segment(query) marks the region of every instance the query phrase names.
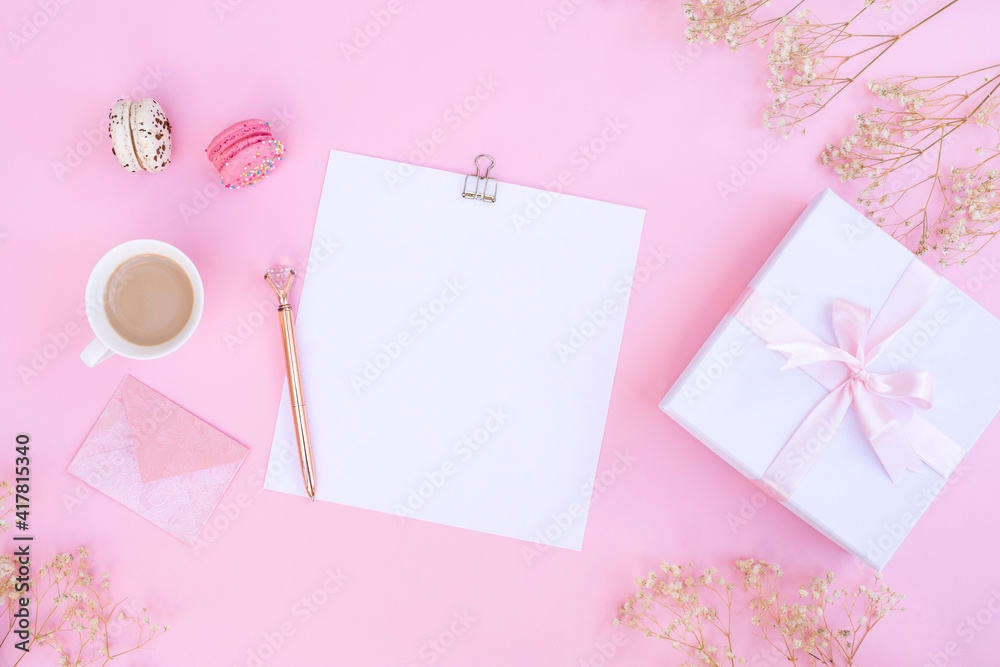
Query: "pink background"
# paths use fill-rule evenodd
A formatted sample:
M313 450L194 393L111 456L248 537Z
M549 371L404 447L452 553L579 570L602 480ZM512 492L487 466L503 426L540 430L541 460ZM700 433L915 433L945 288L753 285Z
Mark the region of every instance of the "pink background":
M0 15L3 214L0 218L0 259L5 270L0 476L11 477L15 432L29 432L33 440L33 524L36 559L86 544L98 571L111 570L113 590L149 607L154 619L174 626L151 650L123 665L244 665L283 624L292 631L265 665L650 665L682 662L665 646L631 632L609 661L600 655L615 636L610 622L636 577L665 559L702 566L752 554L782 563L792 584L831 567L851 587L869 576L850 557L779 505L768 502L734 530L726 519L755 497L755 487L657 410L656 404L812 196L827 185L849 198L857 188L842 185L815 159L821 147L851 131L853 113L871 106L863 88L844 95L809 125L809 135L782 142L759 126L766 93L765 53L685 46L679 2L550 1L505 3L401 1L400 10L361 51L347 58L341 48L391 3L385 0L348 3L186 0L158 3L5 0ZM637 460L602 491L592 506L583 552L549 550L528 563L521 542L268 492L261 489L284 372L275 315L255 315L271 298L259 274L270 262L306 259L329 148L404 160L438 128L446 135L423 164L463 172L477 152L493 153L499 179L540 187L570 170L568 192L647 209L640 263L660 246L672 256L632 296L599 470L604 472L625 451ZM908 612L888 618L862 649L862 665L925 665L953 642L951 659L939 654L936 664L995 665L1000 642L1000 578L996 566L1000 537L995 518L1000 425L994 422L967 460L968 469L928 512L885 570L887 582L908 594ZM252 449L223 502L232 514L197 552L72 477L65 469L125 373L140 379ZM112 246L141 236L161 239L182 248L200 268L208 299L195 337L170 357L145 363L116 358L90 370L77 357L90 337L81 302L90 267ZM946 73L988 64L1000 7L986 0L966 0L898 46L873 73ZM104 128L109 107L118 97L146 94L159 100L175 128L173 162L163 174L129 174L114 160ZM273 177L243 192L219 192L203 149L216 132L238 119L269 118L289 152ZM1000 315L999 243L948 276L992 312ZM579 159L580 146L598 137L608 119L621 119L625 130L593 161ZM350 580L307 616L296 604L338 570ZM767 158L726 198L718 190L749 157ZM481 79L494 81L459 124L448 110L477 91ZM930 1L896 17L907 27L941 3ZM26 380L17 371L45 348L51 358ZM835 16L853 12L859 2L821 3ZM40 650L22 665L54 665L53 654ZM252 333L239 345L226 344L243 322ZM432 639L451 645L442 655L429 648ZM978 616L985 629L973 631L966 618ZM463 613L472 619L467 629L452 621ZM31 37L11 45L11 32ZM972 162L954 147L956 163Z

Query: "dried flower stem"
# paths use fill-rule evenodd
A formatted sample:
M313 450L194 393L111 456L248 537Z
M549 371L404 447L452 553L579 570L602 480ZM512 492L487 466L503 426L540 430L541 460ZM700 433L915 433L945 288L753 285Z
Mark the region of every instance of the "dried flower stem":
M851 25L873 6L890 4L891 0L865 0L863 7L848 20L828 24L818 20L813 12L803 8L801 1L777 18L758 20L756 14L771 4L769 0L688 0L681 5L686 19L685 37L688 43L706 39L710 43L723 40L732 50L753 43L763 46L772 41L768 58L771 75L767 85L775 97L764 114L765 127L779 130L786 138L794 129L804 133L801 123L817 114L903 38L959 1L951 0L930 15L899 34L886 36L851 32ZM845 54L835 53L843 47Z
M627 601L619 612L627 626L641 630L646 636L669 640L676 649L706 664L717 664L715 656L721 649L726 660L733 666L736 657L732 650L731 624L732 593L734 585L717 576L717 569L708 569L696 578L692 575L685 576L681 567L664 563L661 567L667 576L659 580L653 571L644 578L637 578L635 582L640 589L636 596ZM724 625L715 610L702 604L698 587L710 591L722 602L728 613ZM725 638L725 646L715 646L707 639L705 623ZM665 625L657 619L654 605L670 613L674 619Z
M1000 98L1000 64L953 76L931 77L896 77L870 82L870 90L881 98L899 103L900 111L877 109L857 116L858 130L838 147L828 146L821 156L845 181L863 177L870 181L857 201L875 221L919 254L937 251L942 265L963 264L1000 232L1000 174L995 161L1000 153ZM905 37L960 1L950 0L911 27L895 35L875 35L851 30L856 21L873 6L891 4L892 0L865 0L863 7L848 20L826 24L799 3L778 17L760 21L756 15L771 4L769 0L690 0L682 4L687 23L685 34L687 41L725 41L733 51L748 44L772 45L768 58L771 75L767 84L775 96L764 113L764 125L787 137L794 131L805 133L803 123L819 113ZM977 148L976 155L987 157L974 164L943 170L942 153L955 131L973 121L998 133L994 146ZM950 92L978 76L986 80L968 91ZM933 171L909 186L901 177L904 169L909 176L926 174L933 165Z
M992 202L996 194L994 178L987 166L997 155L992 148L989 157L967 168L943 170L942 157L946 143L955 132L972 122L992 129L999 143L997 112L1000 101L1000 63L956 75L927 77L902 76L872 81L869 87L878 98L898 103L900 110L875 109L857 116L857 130L838 146L828 146L821 155L821 162L832 166L843 182L863 178L869 181L858 200L870 217L903 242L918 234L914 250L919 255L935 249L941 252L943 266L956 260L961 263L978 252L984 243L997 235L993 225L1000 217L1000 212ZM933 168L930 174L907 186L903 171L920 174L920 165ZM941 198L940 211L935 220L930 213L936 194ZM917 207L908 213L901 209L913 200Z
M704 39L711 44L723 40L734 52L740 47L755 43L762 47L791 14L803 4L804 0L797 2L795 6L783 15L765 20L758 20L753 17L761 9L770 6L772 0L755 0L748 4L743 0L709 0L711 1L683 2L682 8L688 23L685 29L685 39L690 44Z
M902 595L883 585L877 573L874 590L862 585L856 592L832 588L834 577L830 571L823 577L814 577L809 585L799 586L797 602L789 603L780 588L782 572L778 566L749 559L736 562L740 583L752 614L751 623L760 628L758 637L778 651L792 665L853 665L859 648L872 629L891 611L901 610ZM615 621L641 631L647 636L669 641L672 647L692 659L694 664L711 667L734 666L747 662L733 651L731 620L735 585L716 575L718 570L711 568L696 576L687 568L663 562L661 577L652 572L635 580L639 590L619 610ZM711 591L725 609L726 620L724 624L717 610L703 603L703 592ZM843 616L843 626L836 628L831 624L835 615ZM669 613L669 622L660 622L657 613Z
M82 546L75 554L58 554L40 567L37 576L28 581L34 610L28 648L37 645L47 646L57 651L60 666L82 667L95 664L106 665L116 658L142 648L169 628L152 624L144 608L139 618L118 610L124 601L113 602L110 593L110 578L107 573L97 582L89 571L89 554ZM3 603L0 615L6 615L7 629L0 642L1 647L10 639L15 626L14 613L23 594L15 589L17 568L9 555L0 553L0 599ZM114 653L111 643L113 620L136 625L138 635L129 648ZM4 519L12 510L5 506L11 494L10 484L0 480L0 534L10 528ZM28 653L23 651L14 664L18 666Z
M786 138L795 128L804 134L801 124L822 110L907 35L936 17L960 0L952 0L903 32L888 36L849 32L850 25L875 4L869 0L862 9L846 21L830 24L820 23L808 9L788 14L782 30L776 32L769 59L771 75L768 86L776 95L764 117L765 126L780 130ZM857 50L839 56L833 52L848 43L858 44ZM877 41L866 46L861 45L872 40Z

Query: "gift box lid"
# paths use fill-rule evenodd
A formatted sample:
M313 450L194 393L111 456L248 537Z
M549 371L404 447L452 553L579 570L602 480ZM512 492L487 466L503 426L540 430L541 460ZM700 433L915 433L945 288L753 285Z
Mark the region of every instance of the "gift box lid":
M732 316L735 307L724 318L660 404L660 408L750 479L759 479L803 420L831 392L800 368L781 369L787 359ZM870 308L877 316L911 262L921 260L828 189L814 199L748 286L825 343L836 344L832 316L834 300L844 299ZM871 372L926 371L933 380L933 406L918 415L946 435L964 451L969 450L1000 408L1000 321L942 277L923 306L894 336L883 354L870 365ZM880 570L947 481L922 463L918 472L908 471L894 484L871 446L852 406L816 458L815 464L785 503L793 512L870 565ZM913 408L887 400L886 405L901 419L909 419ZM951 477L960 476L965 467L959 462Z

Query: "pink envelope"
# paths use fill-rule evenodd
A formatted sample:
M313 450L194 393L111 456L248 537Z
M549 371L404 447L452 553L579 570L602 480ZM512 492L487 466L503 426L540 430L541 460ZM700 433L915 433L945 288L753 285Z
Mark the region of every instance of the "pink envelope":
M194 544L248 452L247 448L127 374L70 465L69 472L142 516L190 546Z

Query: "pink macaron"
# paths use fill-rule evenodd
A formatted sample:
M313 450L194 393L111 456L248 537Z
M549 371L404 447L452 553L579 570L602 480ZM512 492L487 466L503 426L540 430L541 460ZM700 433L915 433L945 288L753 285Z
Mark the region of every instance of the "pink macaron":
M218 134L210 143L206 149L207 156L219 174L222 185L230 189L237 189L251 185L266 177L277 166L285 152L283 144L275 138L268 123L259 119L250 119L235 124Z

